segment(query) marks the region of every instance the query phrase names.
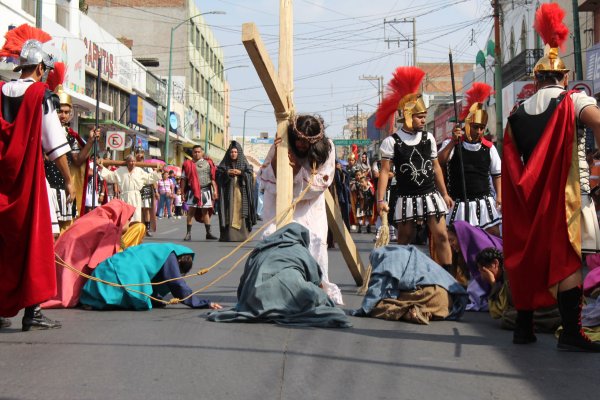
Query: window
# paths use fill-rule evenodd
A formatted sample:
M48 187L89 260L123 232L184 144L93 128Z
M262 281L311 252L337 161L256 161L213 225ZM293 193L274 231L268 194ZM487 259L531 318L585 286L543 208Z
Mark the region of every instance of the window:
M527 48L527 26L525 22L525 19L523 19L522 24L520 42L520 50L521 52L526 50Z
M21 0L21 8L27 13L35 17L36 15L36 0Z
M68 30L69 28L69 10L68 5L65 5L64 2L57 2L56 5L56 22Z
M510 39L509 50L510 58L513 59L515 58L515 39L514 32L515 31L511 30Z

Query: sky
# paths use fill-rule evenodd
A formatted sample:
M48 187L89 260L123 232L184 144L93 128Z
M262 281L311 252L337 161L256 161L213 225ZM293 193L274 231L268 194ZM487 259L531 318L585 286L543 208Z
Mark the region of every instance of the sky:
M340 139L347 118L355 114L357 103L360 112L371 114L376 108L378 101L377 82L358 79L362 76L383 76L385 85L395 68L402 65L412 65L412 42L385 42L403 36L412 40L412 23L384 24L384 20L416 19L417 62L448 62L448 48L451 48L455 62L474 62L476 53L485 46L493 24L492 11L489 0L294 0L294 105L298 113L320 114L325 120L327 136ZM246 137L256 136L261 132L267 132L273 138L276 128L274 113L265 91L241 42L241 25L246 22L255 22L273 63L277 67L279 25L279 0L196 0L201 12L224 11L224 15L206 15L205 20L211 27L224 53L224 67L232 69L224 72L231 88L231 118L230 135L242 136L246 110Z

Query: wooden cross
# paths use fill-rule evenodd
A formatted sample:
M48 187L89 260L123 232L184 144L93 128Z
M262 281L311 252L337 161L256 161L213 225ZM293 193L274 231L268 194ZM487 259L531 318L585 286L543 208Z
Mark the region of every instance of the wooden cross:
M287 133L290 115L294 112L294 108L292 96L293 90L293 35L292 0L280 0L279 52L277 73L263 43L255 23L246 23L242 25L242 41L274 108L277 124L277 136L283 139L277 150L276 213L279 219L276 224L278 228L291 222L293 214L291 210L282 215L293 201L293 176L288 157L288 137ZM340 245L343 256L357 285L362 285L362 274L364 270L359 254L349 232L343 222L339 207L327 189L325 193L326 199L328 224L333 233L335 241Z

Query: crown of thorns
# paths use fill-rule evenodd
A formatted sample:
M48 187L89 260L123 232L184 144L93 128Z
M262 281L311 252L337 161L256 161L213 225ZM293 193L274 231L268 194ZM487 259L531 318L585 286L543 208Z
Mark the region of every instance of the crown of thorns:
M324 135L324 129L322 121L318 118L315 119L319 122L320 131L318 134L313 136L309 136L297 129L297 121L300 115L296 115L292 118L291 122L293 129L294 133L296 134L298 138L306 140L311 144L317 143L319 141L323 139Z

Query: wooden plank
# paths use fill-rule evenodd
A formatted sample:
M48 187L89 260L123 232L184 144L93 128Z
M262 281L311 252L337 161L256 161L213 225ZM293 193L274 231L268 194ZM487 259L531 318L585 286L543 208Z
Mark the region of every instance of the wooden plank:
M104 167L113 166L125 166L127 165L126 161L116 160L107 160L101 159L103 160L99 160L99 164L103 165ZM165 167L164 166L164 164L160 164L147 162L134 162L134 166L139 167L146 167L156 169Z
M277 76L273 65L255 24L253 23L244 23L242 26L242 41L263 85L272 104L276 113L284 113L289 111L288 97Z
M292 7L291 0L280 0L280 18L279 41L278 71L279 81L284 91L285 99L289 107L292 107L292 100L291 89L293 86L293 70L292 68L293 60L292 56L293 50L292 44L293 40L292 36L293 30ZM293 201L293 172L289 163L288 150L289 152L288 135L289 119L281 115L277 115L277 135L282 138L282 142L277 149L277 173L276 188L277 192L276 203L276 214L281 216ZM292 221L293 212L289 212L277 222L277 230Z
M332 232L334 240L339 246L344 259L357 285L360 286L363 284L363 274L365 270L359 253L353 240L343 221L342 215L340 210L329 190L325 191L326 208L328 225Z

